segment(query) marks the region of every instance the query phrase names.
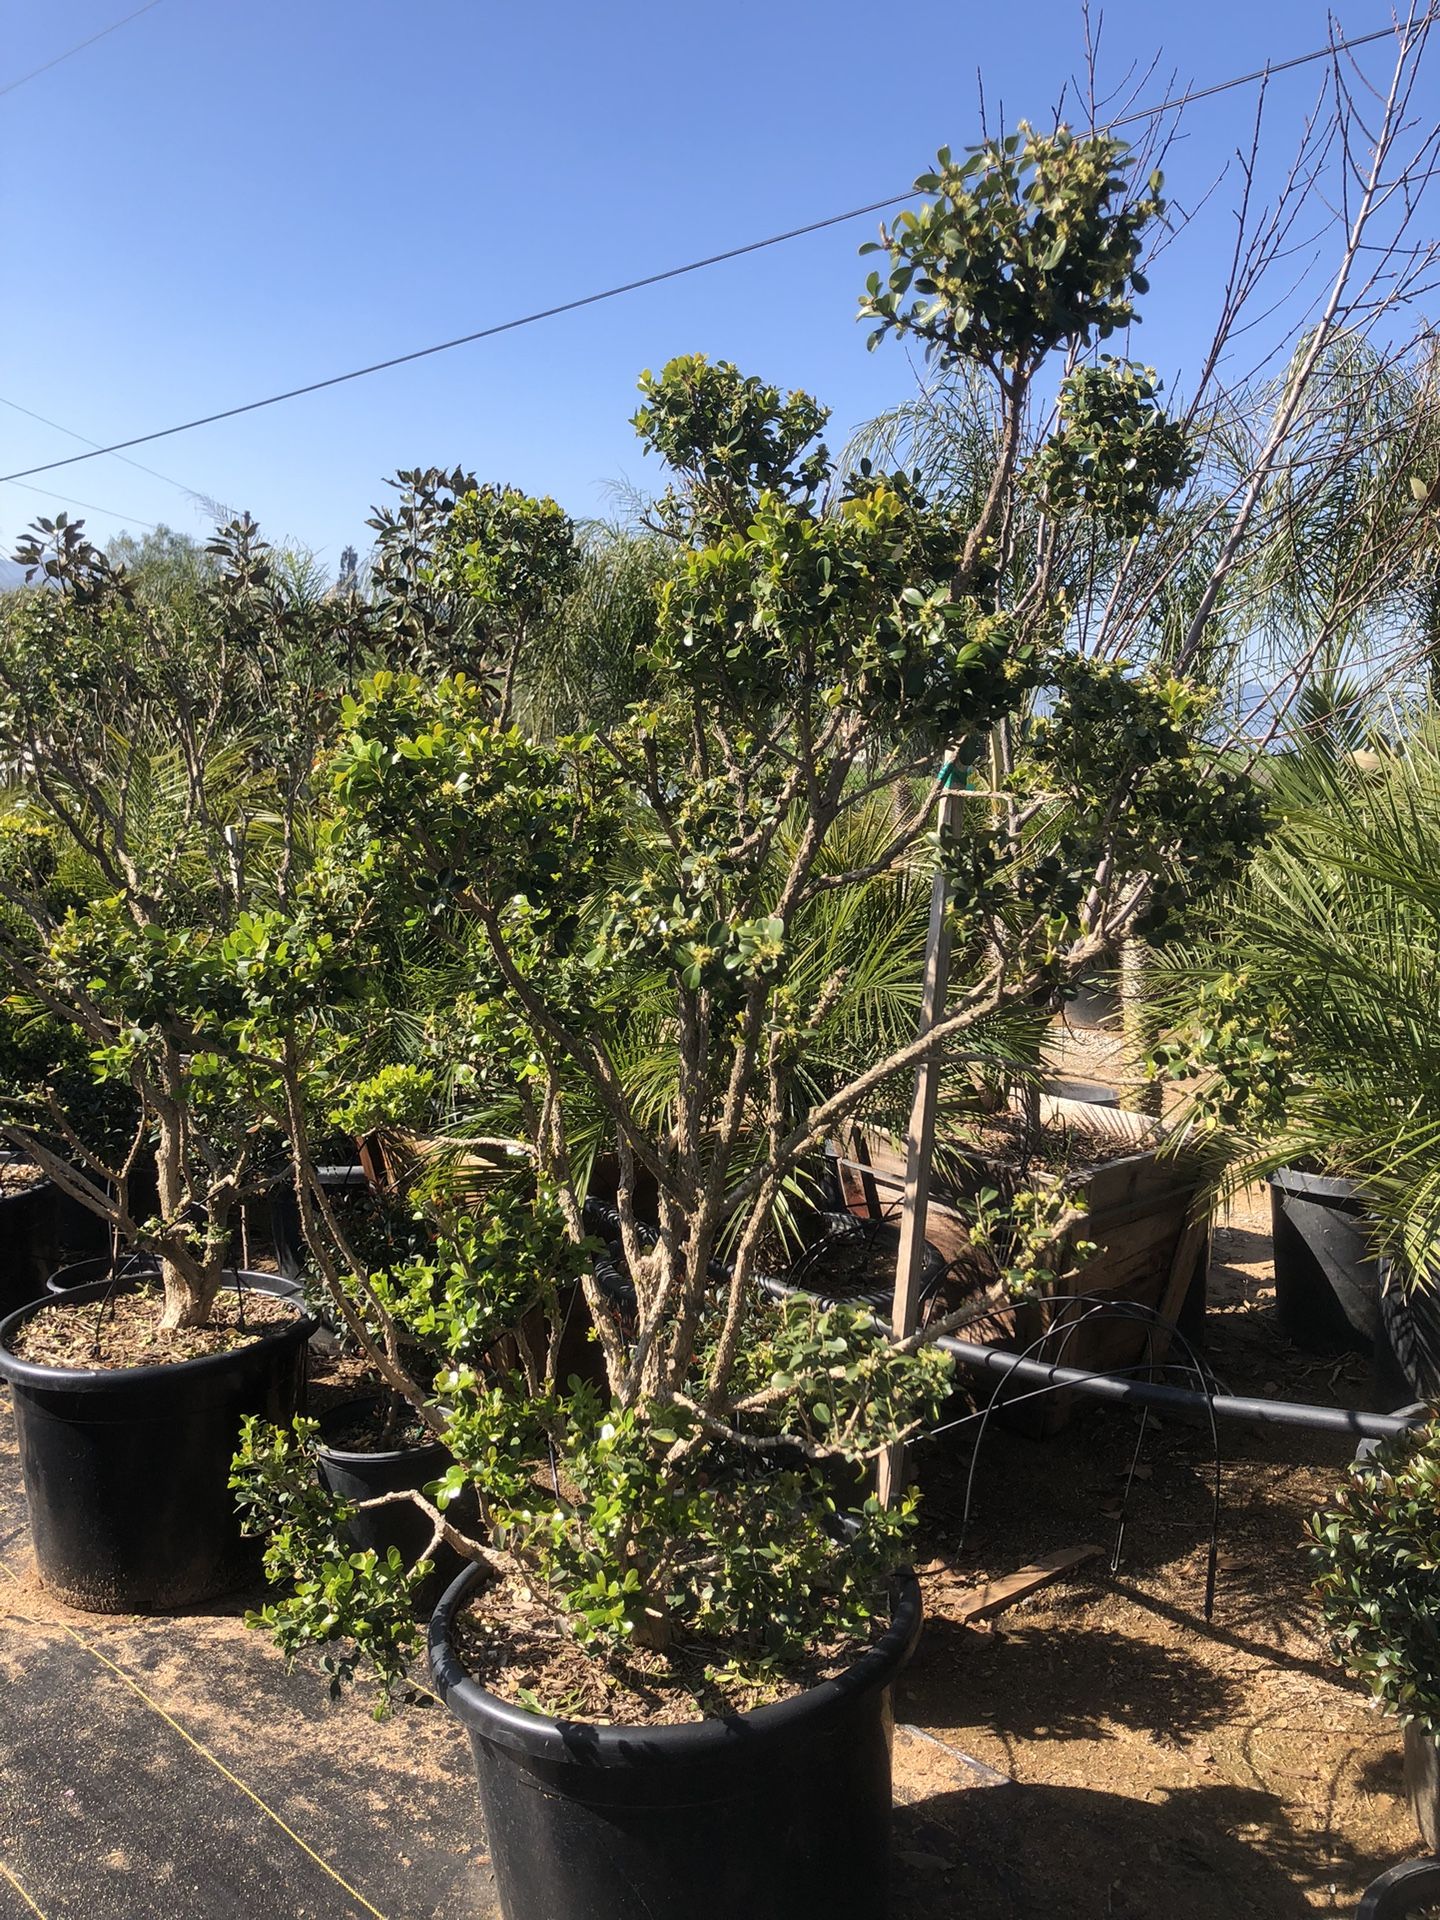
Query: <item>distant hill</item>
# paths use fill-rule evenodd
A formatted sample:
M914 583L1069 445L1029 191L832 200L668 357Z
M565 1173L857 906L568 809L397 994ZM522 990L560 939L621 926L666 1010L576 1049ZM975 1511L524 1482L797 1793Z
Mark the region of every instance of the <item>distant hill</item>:
M23 568L7 558L0 557L0 592L7 591L24 584L25 574Z

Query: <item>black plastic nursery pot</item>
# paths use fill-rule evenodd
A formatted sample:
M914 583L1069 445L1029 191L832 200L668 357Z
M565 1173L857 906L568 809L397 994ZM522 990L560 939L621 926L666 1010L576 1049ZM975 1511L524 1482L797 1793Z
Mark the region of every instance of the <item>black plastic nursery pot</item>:
M152 1256L144 1254L121 1254L117 1260L106 1254L73 1261L51 1273L46 1283L46 1294L65 1296L80 1287L114 1280L121 1284L128 1280L155 1274L158 1266Z
M468 1676L452 1645L452 1625L484 1574L472 1565L448 1589L430 1624L431 1671L449 1708L465 1726L472 1746L489 1851L505 1920L846 1920L883 1920L888 1913L891 1806L892 1683L912 1654L922 1625L922 1602L913 1574L899 1576L891 1627L845 1673L799 1696L743 1715L682 1725L633 1728L556 1720L499 1699Z
M367 1395L335 1405L320 1420L318 1463L321 1481L337 1496L357 1504L387 1493L419 1491L441 1477L453 1462L451 1453L439 1441L382 1451L355 1451L335 1447L333 1436L382 1403L382 1395ZM354 1516L345 1531L356 1550L372 1550L384 1558L393 1545L410 1567L422 1556L432 1536L432 1523L417 1506L401 1500ZM442 1543L433 1556L434 1571L418 1594L420 1605L431 1605L456 1576L463 1563L454 1550ZM463 1527L466 1515L452 1510L450 1517Z
M110 1227L104 1218L64 1189L56 1187L54 1246L57 1260L65 1264L75 1264L84 1259L103 1256L109 1249ZM133 1218L140 1219L157 1212L159 1206L158 1181L153 1152L142 1157L132 1169L128 1187L129 1208ZM78 1165L71 1169L76 1176L100 1189L105 1184Z
M1288 1167L1277 1170L1270 1178L1277 1315L1288 1337L1304 1351L1329 1354L1345 1351L1373 1352L1379 1329L1380 1277L1358 1186L1353 1181Z
M56 1189L50 1181L46 1180L0 1195L0 1317L44 1295L46 1275L53 1262Z
M280 1273L297 1278L305 1268L305 1247L298 1201L292 1181L287 1177L276 1182L268 1197L269 1224L273 1250ZM358 1165L323 1165L314 1170L325 1193L334 1196L374 1191L362 1167Z
M1377 1334L1374 1357L1375 1389L1382 1403L1415 1400L1434 1402L1440 1399L1440 1291L1434 1281L1416 1286L1408 1282L1389 1260L1379 1262L1380 1273Z
M49 1302L41 1300L0 1321L0 1376L10 1383L37 1570L44 1586L71 1605L98 1612L164 1612L198 1604L232 1589L255 1568L256 1546L243 1538L228 1481L241 1421L248 1413L287 1423L302 1402L309 1320L298 1305L293 1322L268 1328L243 1347L178 1363L111 1370L65 1369L24 1361L9 1346L21 1324ZM292 1296L292 1286L272 1275L245 1273L237 1277L250 1289ZM113 1282L102 1280L69 1291L70 1303L100 1303L113 1292Z

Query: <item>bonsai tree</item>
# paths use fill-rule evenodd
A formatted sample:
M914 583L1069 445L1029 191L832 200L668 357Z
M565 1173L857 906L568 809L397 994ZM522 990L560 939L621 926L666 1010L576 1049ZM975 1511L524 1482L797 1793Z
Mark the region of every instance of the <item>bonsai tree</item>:
M19 554L35 586L8 601L0 657L0 749L13 777L0 826L0 948L11 989L0 1133L108 1225L117 1244L156 1256L164 1277L163 1329L206 1323L245 1201L273 1182L281 1136L267 1125L258 1086L265 1066L236 1045L233 1023L242 1005L229 943L252 905L287 900L304 863L305 787L331 684L353 641L353 611L334 601L297 599L248 517L224 529L175 594L138 587L63 517L40 523Z
M993 143L921 180L934 201L884 237L889 277L873 276L861 307L875 325L994 381L1002 426L975 510L931 503L921 475L838 468L820 438L826 415L815 401L693 354L643 377L636 431L673 477L655 513L672 546L648 660L649 696L605 729L542 742L500 722L468 680L380 673L349 698L320 780L328 802L322 883L332 912L358 928L353 899L470 959L474 985L452 1021L478 1117L519 1088L519 1151L461 1233L443 1225L434 1260L401 1272L360 1269L317 1189L307 1133L346 1078L343 1032L365 1053L381 1009L297 1004L263 966L249 980L259 1024L288 1008L266 1050L285 1059L286 1123L316 1261L355 1310L421 1334L440 1369L403 1385L458 1463L433 1492L434 1531L546 1599L585 1646L622 1655L670 1647L681 1629L753 1668L790 1657L819 1633L862 1636L914 1505L864 1497L865 1469L930 1416L948 1381L928 1334L896 1342L856 1310L769 1298L762 1269L777 1201L809 1157L930 1058L958 1076L987 1066L986 1023L1053 998L1122 939L1155 924L1195 886L1234 872L1258 820L1251 789L1203 745L1208 694L1183 675L1079 655L1066 644L1068 605L1052 542L1017 581L1009 534L1024 499L1138 528L1188 475L1193 457L1147 376L1119 362L1077 363L1134 320L1143 236L1161 210L1158 180L1130 194L1120 142L1060 132ZM806 1071L843 973L815 980L805 916L917 861L946 873L955 989L940 1019L815 1084ZM303 1444L254 1428L238 1482L271 1537L271 1571L301 1578L267 1613L289 1645L333 1637L351 1622L392 1673L411 1636L390 1571L341 1550L308 1482ZM1042 1282L1062 1220L1036 1231L1042 1197L1021 1195L975 1224L1018 1289ZM573 1117L597 1112L616 1173L611 1247L597 1250ZM599 1358L597 1379L561 1378L561 1339L578 1288ZM1022 460L1025 409L1049 369L1065 382L1055 431ZM635 1023L660 1011L674 1066L660 1086L636 1070ZM444 1506L467 1483L483 1498L484 1540L460 1537ZM851 824L883 797L890 829L857 865ZM521 1325L518 1366L496 1365L490 1336ZM356 977L363 941L335 947Z

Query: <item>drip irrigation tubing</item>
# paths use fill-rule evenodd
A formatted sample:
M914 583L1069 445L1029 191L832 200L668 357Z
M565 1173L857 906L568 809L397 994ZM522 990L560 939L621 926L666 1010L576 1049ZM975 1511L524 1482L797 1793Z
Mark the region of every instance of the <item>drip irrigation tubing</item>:
M1246 1423L1289 1427L1365 1439L1386 1439L1407 1431L1422 1416L1411 1412L1386 1414L1232 1394L1208 1393L1116 1373L1096 1373L1025 1357L944 1334L933 1343L969 1371L983 1375L996 1373L1032 1389L1066 1388L1106 1400L1188 1417L1200 1416ZM807 1290L770 1275L758 1283L776 1299L803 1295ZM880 1316L871 1316L877 1328L888 1330Z
M1026 1397L1065 1388L1108 1401L1213 1423L1220 1420L1282 1427L1347 1436L1359 1441L1388 1439L1404 1433L1425 1416L1424 1409L1382 1413L1181 1387L1151 1378L1132 1377L1128 1370L1100 1373L1040 1360L943 1334L933 1343L971 1373L1000 1376L996 1396L1009 1381L1030 1390ZM814 1290L778 1276L756 1276L759 1287L773 1298L822 1297ZM590 1200L586 1206L587 1225L594 1231L618 1231L619 1215L612 1207ZM1113 1302L1106 1307L1118 1317L1154 1319L1154 1315L1128 1303ZM1188 1341L1181 1339L1188 1359L1187 1371L1215 1378ZM869 1318L878 1330L889 1331L886 1320L872 1312ZM717 1276L726 1270L717 1262Z

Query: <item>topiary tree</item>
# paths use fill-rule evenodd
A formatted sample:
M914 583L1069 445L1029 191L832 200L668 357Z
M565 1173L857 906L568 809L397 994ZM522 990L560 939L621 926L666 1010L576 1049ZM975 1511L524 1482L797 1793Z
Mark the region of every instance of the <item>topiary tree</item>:
M975 511L930 502L921 476L836 468L817 403L693 354L643 377L636 429L673 477L656 513L673 546L648 659L650 695L605 730L542 742L496 723L482 694L462 679L377 675L345 704L339 743L325 764L327 888L477 957L468 1022L473 1099L522 1087L523 1169L484 1200L486 1255L443 1254L465 1277L436 1323L438 1285L367 1271L361 1308L425 1328L441 1370L407 1386L459 1463L436 1493L436 1540L455 1535L441 1507L465 1483L480 1488L489 1532L466 1548L526 1581L593 1648L666 1647L681 1627L755 1662L787 1657L819 1630L862 1631L912 1508L866 1500L857 1475L932 1413L947 1373L925 1335L894 1342L853 1310L771 1301L758 1283L776 1203L810 1155L929 1058L962 1075L997 1013L1032 1013L1121 940L1237 864L1258 819L1249 788L1203 746L1207 694L1183 677L1085 658L1066 648L1067 606L1041 544L1033 574L1015 581L1006 536L1023 491L1131 525L1185 478L1192 457L1145 376L1112 362L1075 374L1057 431L1022 464L1020 424L1028 393L1134 318L1142 237L1161 209L1158 180L1131 197L1118 141L1024 132L921 178L934 202L884 236L889 278L873 277L861 307L878 325L994 382L1004 425ZM842 977L815 982L801 931L817 901L844 901L916 859L947 872L956 989L939 1021L814 1088L808 1060ZM271 1612L290 1644L340 1631L352 1596L373 1651L381 1593L310 1535L321 1569ZM283 1545L272 1565L297 1569L310 1505L301 1453L255 1432L240 1485ZM350 1261L323 1218L300 1123L327 1077L315 1051L319 1012L291 1044L290 1130L320 1262L343 1293ZM616 1171L612 1261L597 1263L571 1128L575 1111L599 1112ZM976 1223L1020 1288L1040 1282L1064 1220L1036 1233L1033 1195ZM505 1274L503 1317L526 1304L528 1358L509 1373L481 1359L472 1322ZM584 1297L602 1377L567 1386L558 1371L568 1274ZM675 1065L662 1090L634 1071L633 1020L640 1000L662 1014ZM850 825L882 795L892 829L856 866ZM935 838L936 802L955 794L961 825ZM853 1538L836 1532L836 1497L855 1508ZM411 1629L392 1607L397 1658ZM348 1002L357 1033L373 1015Z
M174 594L137 587L63 516L41 523L17 555L37 585L10 598L0 639L0 752L13 778L0 824L0 950L10 987L0 1100L0 1135L29 1154L64 1190L104 1220L119 1243L157 1256L164 1274L163 1328L204 1325L220 1285L244 1202L270 1185L281 1137L265 1120L265 1064L237 1045L235 1023L243 1008L234 938L252 906L290 900L305 859L305 795L317 741L333 712L334 682L360 638L356 611L328 598L298 604L272 568L270 552L247 517L231 524L211 544L207 566Z

